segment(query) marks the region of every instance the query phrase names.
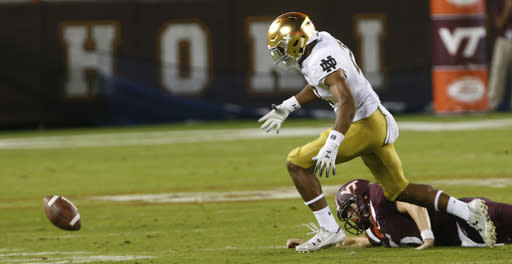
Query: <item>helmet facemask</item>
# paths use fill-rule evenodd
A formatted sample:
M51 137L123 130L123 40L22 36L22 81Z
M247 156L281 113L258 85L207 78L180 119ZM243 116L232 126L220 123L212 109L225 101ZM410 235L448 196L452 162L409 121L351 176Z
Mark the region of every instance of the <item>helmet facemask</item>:
M354 235L359 235L363 233L367 229L371 226L370 215L367 204L365 200L361 195L357 195L353 194L353 195L344 200L341 205L337 207L337 214L338 218L343 224L346 231Z
M270 53L274 61L274 64L276 64L284 67L285 70L294 69L299 69L298 59L294 58L294 57L289 55L286 51L286 47L288 46L288 41L282 40L273 48L269 48Z
M316 31L315 27L307 15L297 12L290 12L282 15L275 19L273 23L270 25L267 38L268 42L268 48L275 64L282 66L287 70L292 69L300 69L299 61L304 53L306 45L309 39Z

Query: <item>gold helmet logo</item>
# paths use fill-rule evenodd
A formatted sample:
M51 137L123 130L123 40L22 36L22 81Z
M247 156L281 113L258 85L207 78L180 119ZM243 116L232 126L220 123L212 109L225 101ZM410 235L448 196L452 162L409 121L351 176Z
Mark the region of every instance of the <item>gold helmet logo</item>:
M268 44L268 48L275 63L284 63L289 68L298 68L298 61L303 54L306 44L311 36L316 32L315 26L314 25L307 15L299 12L290 12L281 15L273 21L269 28L267 38Z

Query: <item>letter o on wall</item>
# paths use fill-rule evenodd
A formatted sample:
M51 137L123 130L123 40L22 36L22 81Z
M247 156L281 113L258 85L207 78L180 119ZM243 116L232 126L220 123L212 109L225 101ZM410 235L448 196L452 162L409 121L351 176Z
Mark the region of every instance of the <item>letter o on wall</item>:
M161 80L162 85L170 92L174 94L189 95L196 95L201 93L207 86L209 79L209 63L210 59L209 44L210 41L208 32L201 25L198 21L188 23L170 23L166 24L161 32L160 39ZM183 74L183 65L186 64L187 74ZM185 51L183 49L184 45L186 47ZM182 56L186 52L187 56ZM187 61L183 61L184 57Z

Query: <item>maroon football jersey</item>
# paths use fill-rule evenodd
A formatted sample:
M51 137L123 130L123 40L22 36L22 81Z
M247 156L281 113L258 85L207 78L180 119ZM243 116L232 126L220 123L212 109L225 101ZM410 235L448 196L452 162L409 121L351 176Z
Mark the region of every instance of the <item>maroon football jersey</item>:
M366 236L373 245L381 245L387 247L396 247L402 245L406 245L417 246L422 244L420 233L414 221L408 214L400 213L397 208L395 202L391 202L386 199L383 191L378 184L370 184L369 188L370 204L372 226L366 230ZM431 222L431 226L435 237L435 246L484 246L483 241L476 230L470 227L465 221L447 213L443 213L432 210L428 210ZM512 243L512 225L506 223L512 219L512 205L494 202L484 198L481 198L487 202L489 216L493 220L496 227L497 237L497 243ZM475 198L462 198L461 201L468 202Z
M370 242L374 245L382 245L386 247L396 247L402 244L407 244L416 245L422 243L421 237L415 223L409 215L398 212L395 202L391 202L386 199L383 191L378 184L370 184L370 206L372 225L366 232L366 234Z

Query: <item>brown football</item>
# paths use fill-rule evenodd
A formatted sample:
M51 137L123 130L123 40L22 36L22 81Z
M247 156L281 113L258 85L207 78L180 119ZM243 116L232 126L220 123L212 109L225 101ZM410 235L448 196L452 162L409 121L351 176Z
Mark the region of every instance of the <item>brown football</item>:
M79 230L81 227L81 222L80 215L76 206L70 201L62 196L54 195L52 196L47 196L43 198L43 203L45 212L50 222L59 228L66 230Z

